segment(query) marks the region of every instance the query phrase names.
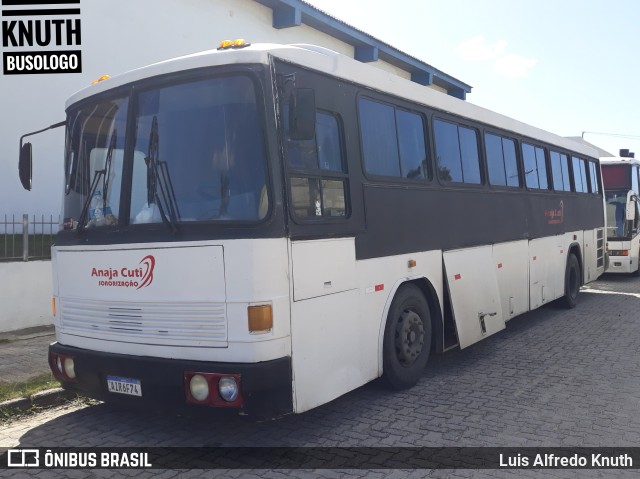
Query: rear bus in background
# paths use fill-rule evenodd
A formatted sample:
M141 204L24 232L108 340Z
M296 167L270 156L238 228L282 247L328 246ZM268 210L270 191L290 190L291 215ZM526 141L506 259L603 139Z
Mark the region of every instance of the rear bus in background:
M607 221L607 246L609 258L607 273L629 273L638 274L640 270L640 203L639 194L640 160L634 158L634 154L622 149L619 157L608 157L600 158L602 171L603 185L605 190Z
M330 401L380 376L395 389L411 387L421 378L430 354L469 346L503 329L509 319L557 299L576 307L580 286L597 278L604 270L604 206L599 163L592 149L433 90L320 47L305 45L238 44L145 67L101 82L74 95L67 103L64 208L64 221L53 248L56 342L50 346L50 366L64 387L104 400L127 404L227 408L258 415L300 413ZM30 188L30 143L21 150L21 179Z

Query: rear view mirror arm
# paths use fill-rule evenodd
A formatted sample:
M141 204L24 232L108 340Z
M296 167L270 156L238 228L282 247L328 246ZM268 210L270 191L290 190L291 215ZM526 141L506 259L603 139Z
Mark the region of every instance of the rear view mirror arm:
M30 136L46 131L50 129L54 129L65 125L66 124L66 120L61 122L53 124L45 128L25 134L20 137L20 148L22 148L23 143L23 139L28 136Z

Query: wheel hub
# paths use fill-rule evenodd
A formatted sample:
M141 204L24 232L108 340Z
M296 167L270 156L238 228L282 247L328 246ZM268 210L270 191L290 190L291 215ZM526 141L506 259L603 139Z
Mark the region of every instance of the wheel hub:
M396 325L396 339L395 343L397 356L401 364L405 366L410 366L419 356L422 351L424 343L425 335L423 324L420 316L413 311L407 310L402 313Z

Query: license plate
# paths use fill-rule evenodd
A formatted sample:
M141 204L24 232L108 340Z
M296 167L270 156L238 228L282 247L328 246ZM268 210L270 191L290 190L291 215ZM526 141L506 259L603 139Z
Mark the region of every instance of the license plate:
M136 396L142 396L141 381L137 379L135 379L108 375L107 378L108 391L114 393Z

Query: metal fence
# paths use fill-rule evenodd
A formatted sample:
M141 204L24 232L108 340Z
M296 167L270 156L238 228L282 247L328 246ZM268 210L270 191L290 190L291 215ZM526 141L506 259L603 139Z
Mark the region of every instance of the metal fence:
M0 261L26 261L38 259L50 259L51 255L50 249L58 229L60 218L52 215L47 216L43 215L9 215L0 216Z

